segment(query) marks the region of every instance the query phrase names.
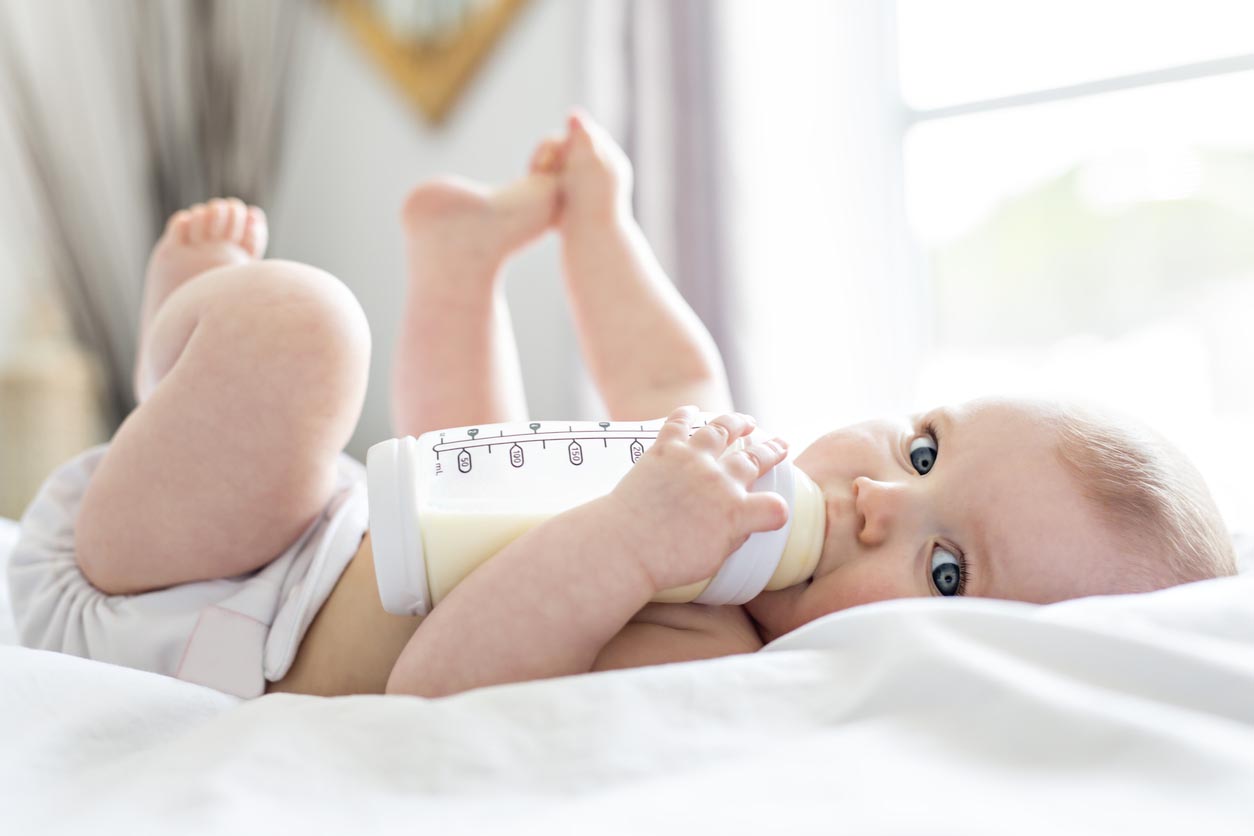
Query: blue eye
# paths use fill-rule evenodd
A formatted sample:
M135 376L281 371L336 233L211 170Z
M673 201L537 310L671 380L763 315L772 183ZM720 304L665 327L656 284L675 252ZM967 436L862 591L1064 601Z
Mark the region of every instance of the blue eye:
M952 596L961 594L965 585L965 579L964 560L942 547L936 546L933 550L931 564L931 571L934 584L939 593L943 596Z
M921 475L925 475L931 470L935 463L938 451L938 445L932 438L923 434L911 442L909 453L912 465Z

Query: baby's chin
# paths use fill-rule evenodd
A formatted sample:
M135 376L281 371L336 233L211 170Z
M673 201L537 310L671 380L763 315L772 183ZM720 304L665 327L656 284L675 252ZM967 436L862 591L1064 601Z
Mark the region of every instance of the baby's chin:
M809 586L809 581L779 590L763 592L745 604L745 609L756 624L760 636L764 643L769 642L805 623L801 611L800 601L805 589Z

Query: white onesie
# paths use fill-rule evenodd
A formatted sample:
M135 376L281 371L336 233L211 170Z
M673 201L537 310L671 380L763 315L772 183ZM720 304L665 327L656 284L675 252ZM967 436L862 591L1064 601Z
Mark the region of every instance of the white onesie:
M189 583L133 595L107 595L92 586L80 572L74 553L74 526L86 486L108 447L91 448L51 474L21 520L21 535L12 552L8 570L13 612L22 644L169 675L243 697L261 696L266 682L281 679L289 670L304 634L358 548L368 524L364 466L347 456L339 457L336 489L324 510L286 551L257 571L229 578Z

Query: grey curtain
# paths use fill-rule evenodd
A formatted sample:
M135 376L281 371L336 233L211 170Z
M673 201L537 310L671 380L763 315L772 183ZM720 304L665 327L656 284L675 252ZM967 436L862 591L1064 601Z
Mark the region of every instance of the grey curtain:
M32 231L45 241L51 282L63 302L79 339L98 357L105 377L104 410L106 421L115 425L133 406L131 379L144 262L168 215L179 208L216 196L233 195L265 207L277 181L284 128L290 111L292 70L314 5L297 0L256 3L245 0L116 0L106 3L47 0L38 4L2 4L0 11L0 104L16 129L35 222Z

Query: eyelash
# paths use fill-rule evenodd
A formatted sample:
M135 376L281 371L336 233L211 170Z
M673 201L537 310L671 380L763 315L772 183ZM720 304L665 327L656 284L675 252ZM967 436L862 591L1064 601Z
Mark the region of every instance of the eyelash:
M924 422L921 428L923 434L929 435L936 442L937 450L937 454L939 454L940 444L940 435L936 425L929 420Z
M968 561L961 550L941 543L935 543L932 548L933 554L936 548L941 548L952 554L956 557L960 567L960 580L958 588L955 594L948 597L960 597L964 596L971 577Z
M971 576L968 561L960 549L938 543L933 545L933 550L940 547L953 554L958 560L961 578L958 589L953 597L960 597L964 595ZM941 439L939 431L935 423L927 419L921 426L921 434L930 436L936 444L937 456L938 460L941 443Z

